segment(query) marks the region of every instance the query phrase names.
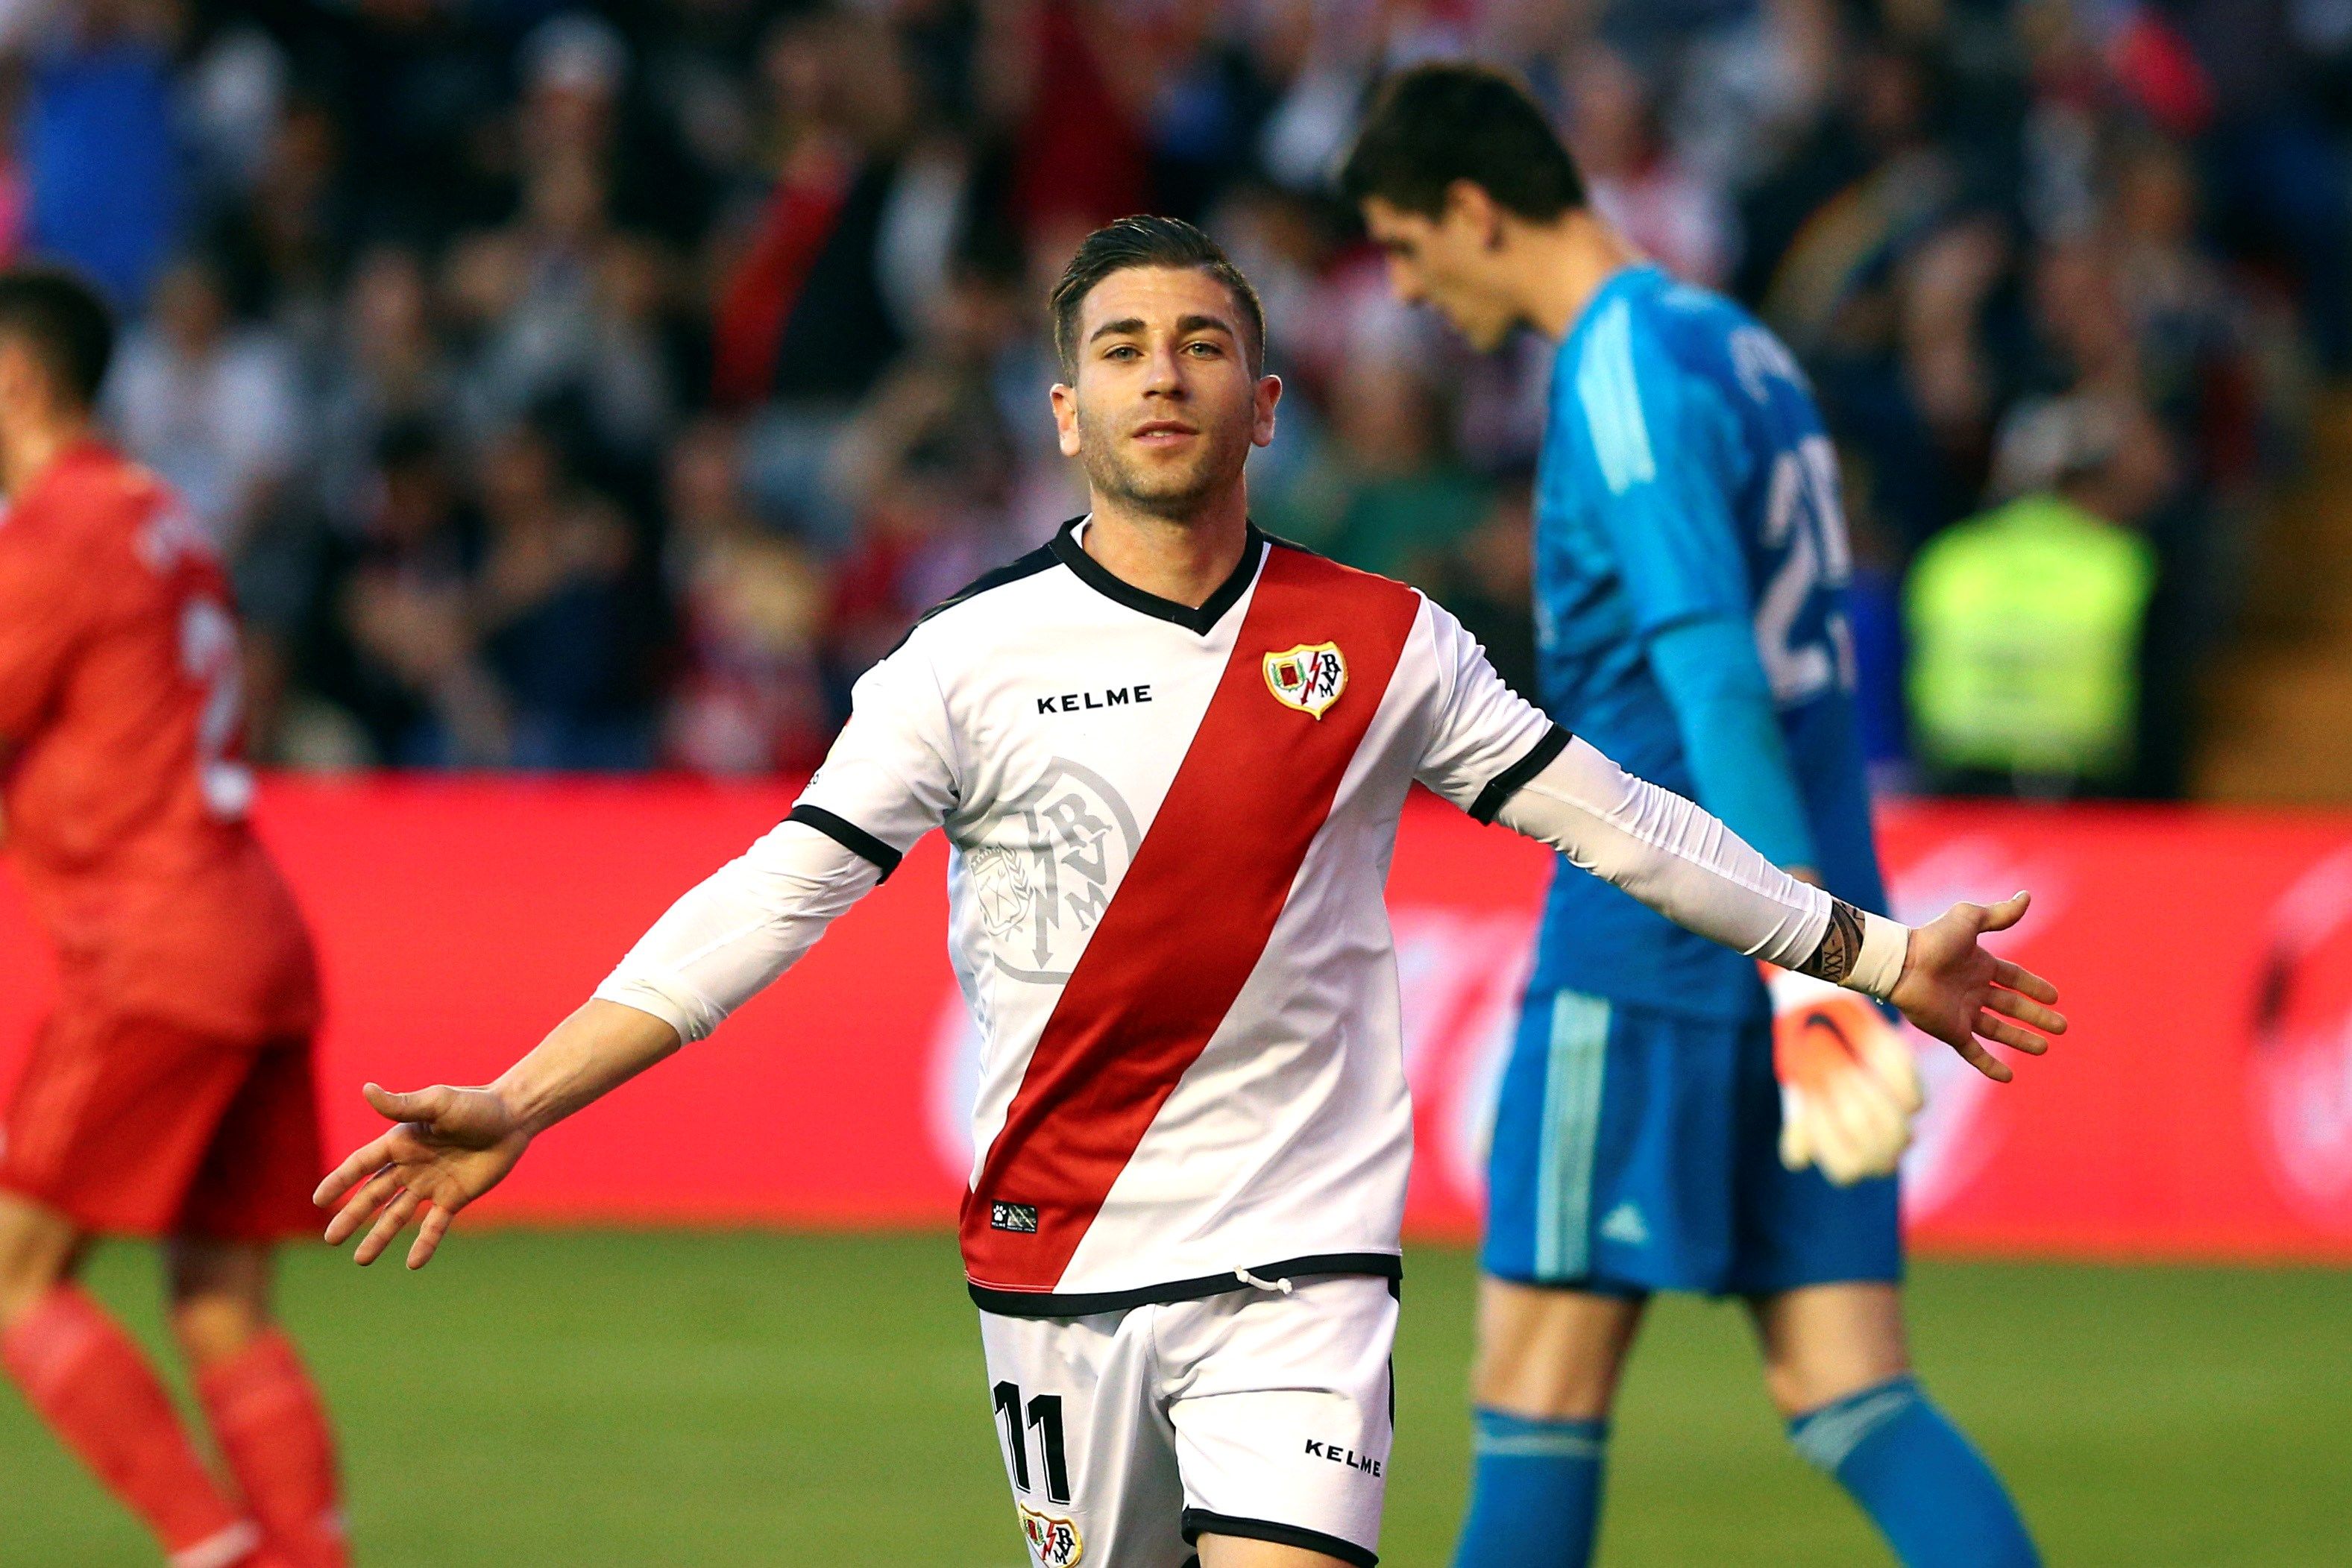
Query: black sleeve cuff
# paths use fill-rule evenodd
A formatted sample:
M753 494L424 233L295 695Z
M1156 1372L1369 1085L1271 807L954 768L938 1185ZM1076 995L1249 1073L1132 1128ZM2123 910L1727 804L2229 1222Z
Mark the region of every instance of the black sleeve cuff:
M1328 1556L1355 1568L1377 1568L1379 1559L1373 1552L1345 1539L1307 1528L1275 1521L1221 1515L1205 1510L1186 1508L1181 1517L1182 1537L1187 1545L1195 1545L1202 1535L1217 1535L1239 1539L1265 1541Z
M882 841L832 812L803 802L793 807L786 820L813 828L877 867L884 881L897 869L904 855Z
M1566 749L1571 738L1570 733L1555 724L1526 754L1489 782L1468 809L1468 815L1481 823L1492 823L1506 802Z

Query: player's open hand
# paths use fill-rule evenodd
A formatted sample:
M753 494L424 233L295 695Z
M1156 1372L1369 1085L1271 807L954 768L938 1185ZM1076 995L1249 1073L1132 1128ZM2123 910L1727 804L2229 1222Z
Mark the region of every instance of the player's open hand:
M1963 902L1912 932L1902 974L1890 999L1919 1029L1950 1045L1979 1071L1997 1082L2010 1082L2012 1071L1986 1050L1980 1040L1991 1040L2036 1056L2048 1050L2047 1036L2063 1033L2068 1020L2054 1008L2059 993L2049 981L1983 949L1978 938L1984 933L2008 929L2020 922L2029 906L2030 895L2023 892L1990 907Z
M321 1207L342 1205L324 1232L327 1242L338 1245L374 1220L354 1252L355 1262L370 1265L420 1213L418 1232L405 1260L412 1270L428 1262L457 1211L500 1182L528 1147L530 1135L498 1093L488 1089L438 1085L412 1093L393 1093L371 1082L362 1091L374 1110L399 1124L351 1154L317 1188L313 1201Z

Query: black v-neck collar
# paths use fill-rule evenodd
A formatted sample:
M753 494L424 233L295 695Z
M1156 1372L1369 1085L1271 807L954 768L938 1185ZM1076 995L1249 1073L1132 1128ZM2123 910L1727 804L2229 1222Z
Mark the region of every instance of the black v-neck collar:
M1129 609L1180 625L1202 636L1207 635L1244 593L1255 578L1268 538L1253 523L1248 524L1244 549L1232 574L1196 609L1150 593L1120 579L1087 554L1076 537L1076 530L1087 518L1082 516L1063 525L1048 544L1054 555L1088 587Z

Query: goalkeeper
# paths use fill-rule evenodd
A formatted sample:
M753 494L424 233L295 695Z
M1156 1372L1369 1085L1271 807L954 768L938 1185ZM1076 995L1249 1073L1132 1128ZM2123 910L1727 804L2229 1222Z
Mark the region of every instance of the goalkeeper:
M1776 1083L1772 1004L1753 964L1680 930L1608 883L1565 868L1555 881L1494 1131L1476 1369L1476 1473L1455 1568L1567 1568L1591 1560L1613 1394L1649 1294L1664 1289L1744 1297L1755 1315L1769 1391L1801 1454L1843 1483L1909 1567L2010 1568L2039 1560L2001 1481L1911 1376L1898 1290L1902 1264L1895 1170L1920 1099L1907 1049L1870 1008L1790 996ZM1373 107L1344 175L1402 298L1433 306L1482 350L1528 327L1558 343L1536 504L1536 587L1541 700L1555 718L1643 777L1696 800L1778 863L1862 907L1885 908L1855 730L1852 642L1841 605L1849 560L1833 454L1804 379L1780 341L1728 300L1672 281L1590 208L1579 172L1534 104L1509 79L1475 67L1438 63L1393 79ZM1990 930L2021 917L2023 895L1987 911ZM1969 1059L1996 1080L2010 1073L1979 1045Z

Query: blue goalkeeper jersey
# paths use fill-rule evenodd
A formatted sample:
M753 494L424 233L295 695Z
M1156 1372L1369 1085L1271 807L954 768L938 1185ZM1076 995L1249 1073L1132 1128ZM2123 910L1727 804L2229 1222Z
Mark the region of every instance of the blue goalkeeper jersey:
M1599 291L1557 350L1536 498L1535 580L1540 699L1555 718L1634 773L1698 800L1777 862L1815 865L1833 894L1871 909L1885 908L1856 725L1853 643L1842 601L1850 564L1834 455L1802 374L1778 339L1732 302L1641 265L1615 274ZM1615 888L1563 862L1550 890L1532 984L1725 1019L1755 1017L1768 1007L1753 962L1680 928Z

